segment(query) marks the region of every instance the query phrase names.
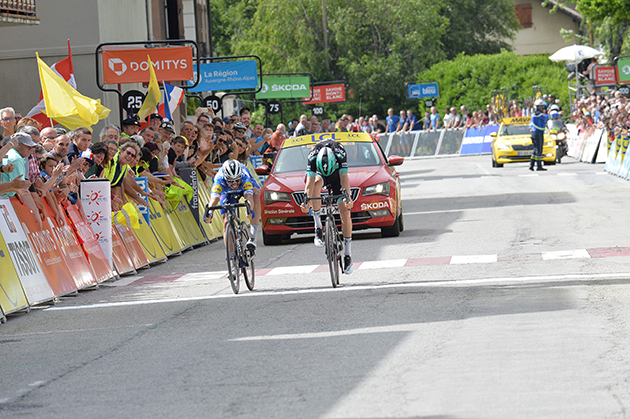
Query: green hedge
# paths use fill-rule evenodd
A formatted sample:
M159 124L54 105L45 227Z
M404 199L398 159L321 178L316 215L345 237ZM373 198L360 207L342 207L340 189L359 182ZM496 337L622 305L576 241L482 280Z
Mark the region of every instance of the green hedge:
M533 86L544 86L561 101L561 105L566 108L569 100L567 73L563 63L555 63L549 60L547 55L518 56L511 52L503 52L499 54L466 56L461 54L453 60L440 62L418 76L418 83L433 82L438 82L440 96L437 102L438 110L441 114L446 106L455 106L466 105L469 110L485 109L495 89L506 89L506 99L517 99L522 107L524 99L533 97ZM419 103L419 110L424 111L424 100Z

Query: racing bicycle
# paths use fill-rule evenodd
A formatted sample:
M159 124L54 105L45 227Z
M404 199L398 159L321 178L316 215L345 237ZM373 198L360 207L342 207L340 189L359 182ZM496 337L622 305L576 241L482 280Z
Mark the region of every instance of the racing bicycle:
M321 200L322 205L321 209L325 219L323 224L324 230L324 234L325 252L328 262L332 285L333 287L337 287L339 283L340 272L342 268L343 244L343 239L335 221L334 214L338 209L338 202L340 198L350 199L345 188L340 195L334 195L330 192L320 197L306 198L306 202L313 200Z
M240 286L240 275L242 272L247 287L250 291L254 289L255 276L254 259L253 261L254 253L247 248L246 244L249 239L249 229L246 223L238 218L237 209L244 206L249 214L251 211L249 204L247 201L240 203L228 204L206 207L205 218L211 210L223 209L227 211L228 221L224 233L226 240L226 248L228 275L233 293L238 294Z

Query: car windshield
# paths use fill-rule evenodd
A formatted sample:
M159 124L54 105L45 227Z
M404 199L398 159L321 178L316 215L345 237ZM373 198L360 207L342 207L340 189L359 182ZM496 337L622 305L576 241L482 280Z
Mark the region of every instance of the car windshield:
M509 125L502 125L500 134L501 136L508 135L527 135L531 134L528 125L511 125L507 124Z
M369 142L349 142L343 144L347 154L348 167L362 167L382 165L382 162L376 149L373 143ZM286 148L281 150L276 160L274 167L274 173L283 173L301 171L305 171L307 166L306 161L311 148L305 145L303 146Z

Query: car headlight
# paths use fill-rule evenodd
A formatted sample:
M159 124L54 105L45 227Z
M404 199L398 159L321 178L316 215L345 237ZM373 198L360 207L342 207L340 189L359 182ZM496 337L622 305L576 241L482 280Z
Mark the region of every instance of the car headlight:
M378 194L388 196L390 192L390 184L387 182L372 185L364 188L362 195L364 196Z
M264 194L264 198L265 204L271 204L277 202L291 202L291 198L289 193L284 192L270 191L265 191Z
M545 143L545 146L549 147L553 147L554 145L555 144L551 141L549 141Z
M503 151L507 151L512 149L510 145L505 143L498 143L496 146L497 149Z

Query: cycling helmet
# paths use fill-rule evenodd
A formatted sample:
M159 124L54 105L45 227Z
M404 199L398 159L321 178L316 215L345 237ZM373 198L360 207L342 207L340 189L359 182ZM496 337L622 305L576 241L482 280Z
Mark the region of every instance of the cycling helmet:
M541 99L537 99L534 104L536 107L540 106L544 106L544 101Z
M555 110L550 112L550 116L551 118L555 118L559 117L559 113Z
M240 129L246 132L247 128L245 124L241 122L236 122L233 127L236 131L236 129Z
M549 107L549 111L560 111L560 107L556 104L554 104Z
M338 167L337 160L334 153L332 149L328 147L323 147L318 153L316 163L317 170L324 176L330 176Z
M240 180L242 175L242 168L240 163L236 160L231 159L224 162L222 166L222 170L223 172L224 178L228 181Z

